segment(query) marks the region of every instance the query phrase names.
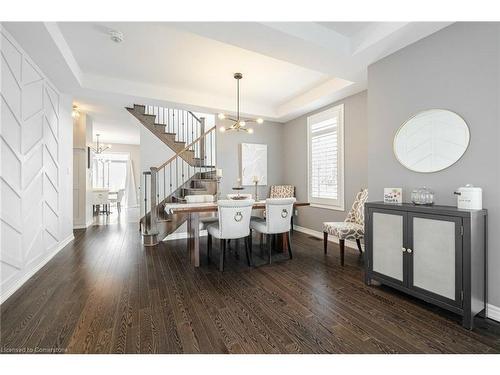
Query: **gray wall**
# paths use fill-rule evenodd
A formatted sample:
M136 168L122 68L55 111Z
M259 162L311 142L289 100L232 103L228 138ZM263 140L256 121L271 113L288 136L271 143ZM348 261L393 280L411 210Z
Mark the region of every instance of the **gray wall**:
M368 115L369 127L368 162L368 184L371 200L382 200L384 187L403 187L404 199L408 200L411 190L416 187L427 186L435 191L436 203L452 205L457 204L452 192L458 187L470 183L483 188L483 206L489 210L489 303L500 307L500 257L498 235L500 224L499 186L500 182L499 123L499 25L491 23L456 23L371 65L368 70ZM470 127L471 139L469 148L460 161L444 171L428 174L416 173L406 169L398 163L393 154L392 147L393 136L401 124L413 114L428 108L445 108L460 114Z
M239 146L242 143L260 143L268 145L268 186L259 186L259 197L264 198L268 195L269 185L279 184L283 183L283 165L288 164L284 162L283 153L283 137L282 124L266 121L263 125L252 124L255 133L251 134L242 131L238 132L217 133L217 168L223 169L223 178L221 182L221 197L225 197L227 193L236 193L231 188L235 186L240 175ZM245 186L244 193L254 193L254 186ZM217 125L221 124L226 127L230 125L227 121L216 120Z
M282 165L284 169L283 183L296 185L297 200L305 202L308 200L307 193L307 117L313 114L342 103L344 104L344 161L345 209L349 210L356 194L361 188L367 186L367 91L362 92L290 121L283 125L283 140L284 148ZM306 207L299 210L299 215L296 219L297 225L318 231L322 231L322 222L327 221L344 221L347 212L313 207Z

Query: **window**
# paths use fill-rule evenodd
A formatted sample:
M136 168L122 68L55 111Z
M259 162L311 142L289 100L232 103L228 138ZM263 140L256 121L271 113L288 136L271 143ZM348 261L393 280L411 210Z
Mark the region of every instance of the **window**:
M100 154L95 154L93 162L93 188L106 188L115 191L125 188L127 172L127 163L129 156L126 154L119 154L104 153Z
M343 105L340 105L308 117L307 132L308 130L308 197L311 205L340 210L344 210L344 200L343 161L344 157L343 152L343 128L344 116Z

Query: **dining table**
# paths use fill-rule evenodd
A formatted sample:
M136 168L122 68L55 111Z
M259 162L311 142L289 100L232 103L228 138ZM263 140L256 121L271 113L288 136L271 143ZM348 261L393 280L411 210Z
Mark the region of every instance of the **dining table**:
M191 264L195 267L200 267L200 215L207 215L218 211L218 207L216 202L211 202L209 203L167 203L165 206L165 210L167 214L171 214L180 213L187 214L187 229L188 237L187 248ZM264 200L260 201L256 201L251 209L255 210L264 210L266 206ZM311 203L303 202L294 202L294 208L309 206ZM286 241L280 241L283 250L286 250Z

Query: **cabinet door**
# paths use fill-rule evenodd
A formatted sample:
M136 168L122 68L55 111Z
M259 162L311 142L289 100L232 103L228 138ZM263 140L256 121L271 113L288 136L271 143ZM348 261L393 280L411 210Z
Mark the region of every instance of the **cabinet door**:
M415 214L408 214L408 227L409 287L421 293L450 304L455 305L461 305L462 236L461 231L462 222L460 218L435 215Z
M371 247L370 262L372 271L380 277L397 284L404 285L404 253L402 250L404 246L405 228L404 223L406 214L403 212L388 210L378 210L371 212L371 235L370 233Z

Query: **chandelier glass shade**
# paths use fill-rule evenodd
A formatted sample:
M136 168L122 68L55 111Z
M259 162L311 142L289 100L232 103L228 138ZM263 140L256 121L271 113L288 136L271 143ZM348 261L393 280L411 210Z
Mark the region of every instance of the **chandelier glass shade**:
M251 134L253 133L253 128L246 127L248 124L253 123L261 124L264 122L262 118L252 119L243 119L240 115L240 80L243 78L242 73L235 73L234 77L237 81L237 105L236 118L228 116L223 113L218 113L218 118L221 120L227 120L232 122L232 125L226 127L222 126L219 127L219 131L223 132L228 131L244 131Z

